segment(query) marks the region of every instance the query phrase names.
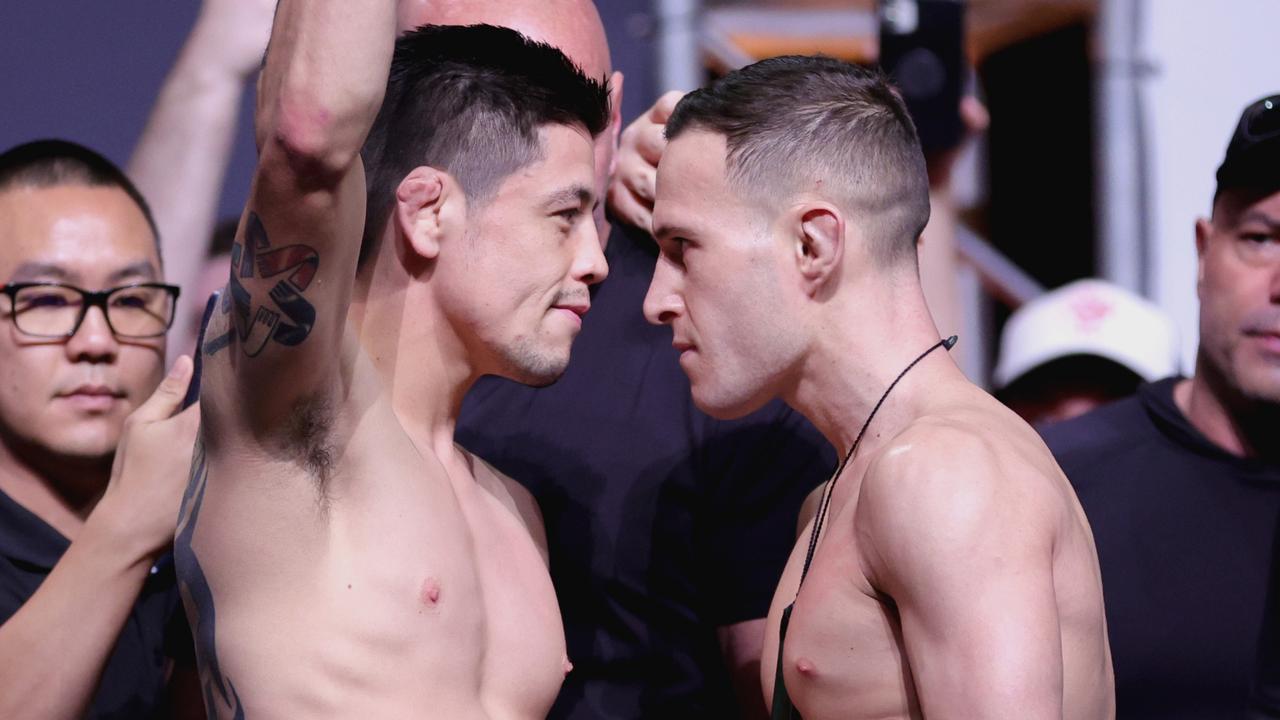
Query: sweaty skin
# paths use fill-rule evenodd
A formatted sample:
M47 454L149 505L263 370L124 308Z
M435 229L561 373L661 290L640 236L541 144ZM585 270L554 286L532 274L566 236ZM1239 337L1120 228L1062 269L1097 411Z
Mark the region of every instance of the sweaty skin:
M587 287L608 273L591 220L593 173L592 140L585 127L540 126L541 158L503 178L481 209L469 208L457 182L442 170L419 166L401 180L381 243L358 274L356 261L365 214L365 172L359 151L381 103L395 35L395 3L390 0L281 1L263 78L258 118L260 161L231 262L231 277L202 340L201 434L174 544L180 587L196 641L203 693L212 718L414 718L522 720L545 717L569 668L556 598L548 573L542 522L531 495L453 444L453 428L462 396L478 376L490 373L549 383L562 370L586 307ZM510 242L493 228L521 228L520 242Z
M1111 717L1111 659L1101 629L1100 577L1090 529L1068 483L1033 430L977 389L935 399L929 412L883 442L866 444L838 480L812 567L797 598L797 590L814 518L807 519L785 570L769 614L761 677L767 698L772 697L778 650L778 625L784 608L795 601L782 659L787 691L804 720L859 718L924 718L913 672L940 672L957 684L982 682L963 663L928 654L929 645L949 633L976 632L987 635L969 638L973 652L1000 652L1027 639L998 637L999 626L981 627L982 607L966 612L977 622L919 628L914 637L904 637L903 618L895 598L905 593L945 614L945 591L990 597L990 611L1000 611L1000 594L1018 591L1015 584L984 572L1001 561L981 557L997 539L974 531L956 533L955 515L970 512L984 523L1005 523L1022 542L998 550L1007 555L1031 553L1050 559L1038 569L1051 575L1041 607L1052 613L1061 638L1039 640L1060 660L1047 654L1037 661L1061 664L1062 687L1048 694L1060 695L1064 720ZM939 562L894 572L885 564L910 560L926 553L937 553ZM937 595L918 597L905 583L920 579ZM946 687L928 688L936 701L947 697ZM913 546L900 553L894 546L902 542ZM982 475L990 479L959 487Z
M876 414L836 485L809 573L796 597L810 536L807 524L787 564L768 617L760 672L765 699L774 698L781 613L795 600L782 653L782 674L792 705L805 720L864 718L1100 719L1114 716L1113 687L1099 567L1089 525L1069 484L1034 430L967 379L947 353L921 354L941 338L924 299L914 255L903 253L895 260L877 259L862 233L875 226L808 185L767 213L727 178L728 143L724 135L697 126L670 140L659 168L653 228L661 253L644 306L649 321L669 325L696 404L717 417L736 417L776 395L807 417L840 452L849 451L869 415ZM817 163L813 172L835 172Z

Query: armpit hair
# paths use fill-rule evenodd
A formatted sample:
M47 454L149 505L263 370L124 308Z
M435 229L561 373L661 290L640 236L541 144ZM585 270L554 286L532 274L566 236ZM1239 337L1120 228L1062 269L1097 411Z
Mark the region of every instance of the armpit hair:
M284 447L290 458L303 467L315 482L321 498L326 497L328 484L335 462L335 452L332 435L334 421L332 403L326 398L313 395L298 400L288 415L283 432Z

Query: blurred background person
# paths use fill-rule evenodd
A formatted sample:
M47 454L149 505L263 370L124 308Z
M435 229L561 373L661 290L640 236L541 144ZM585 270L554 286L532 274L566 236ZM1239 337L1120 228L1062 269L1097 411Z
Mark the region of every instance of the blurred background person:
M77 718L150 718L173 712L200 712L199 695L189 693L195 672L169 551L194 439L197 409L174 416L192 373L190 358L182 359L164 381L165 334L173 319L178 288L165 284L155 228L145 201L119 169L90 149L62 141L37 141L0 153L0 330L0 668L0 717L54 720Z
M1211 215L1194 224L1194 244L1199 260L1197 288L1201 304L1197 361L1191 378L1172 377L1140 387L1137 395L1045 429L1043 437L1074 486L1092 526L1100 560L1115 673L1119 718L1245 718L1263 620L1280 497L1280 94L1254 102L1244 110L1218 171Z
M1034 299L1014 312L1002 330L1000 349L993 376L994 395L1031 424L1046 424L1076 417L1100 405L1134 394L1140 384L1174 375L1178 368L1178 337L1171 318L1156 305L1104 280L1078 280Z

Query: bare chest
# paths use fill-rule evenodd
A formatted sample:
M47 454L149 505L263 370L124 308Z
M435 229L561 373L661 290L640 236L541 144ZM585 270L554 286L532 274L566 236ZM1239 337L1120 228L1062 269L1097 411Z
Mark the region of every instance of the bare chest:
M811 529L807 527L794 548L771 607L766 632L762 678L767 698L771 697L781 649L780 666L788 695L805 720L832 718L908 718L918 716L910 671L903 649L900 623L891 601L875 592L862 573L853 525L851 506L828 518L808 574L801 587L800 580ZM782 617L789 605L791 609L784 642L780 640Z
M293 712L316 705L312 716L342 716L372 708L452 707L460 718L475 710L511 717L543 717L564 677L564 640L555 596L543 561L524 527L506 508L479 495L460 496L440 466L424 461L413 449L391 445L368 461L347 466L340 459L330 485L318 493L311 479L257 463L237 468L235 461L212 462L191 546L219 626L201 651L237 682L244 702Z

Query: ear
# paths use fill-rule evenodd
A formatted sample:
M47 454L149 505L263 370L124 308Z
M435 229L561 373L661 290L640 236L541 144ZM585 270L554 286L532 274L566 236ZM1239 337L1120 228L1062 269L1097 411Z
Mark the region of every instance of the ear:
M808 291L815 294L837 274L843 260L845 223L840 211L828 203L807 203L792 210L795 260Z
M1212 220L1201 217L1197 219L1195 225L1195 241L1197 257L1197 291L1204 280L1204 262L1205 256L1213 229L1211 225Z
M609 141L613 150L609 171L610 179L615 174L617 161L617 152L622 125L621 112L623 94L624 76L622 72L615 70L609 78L610 93L610 124L606 131L610 137Z
M448 174L431 167L421 166L414 169L403 178L396 189L393 219L407 249L426 260L433 260L438 256L442 242L448 234L450 223L449 210L459 192L456 184Z

